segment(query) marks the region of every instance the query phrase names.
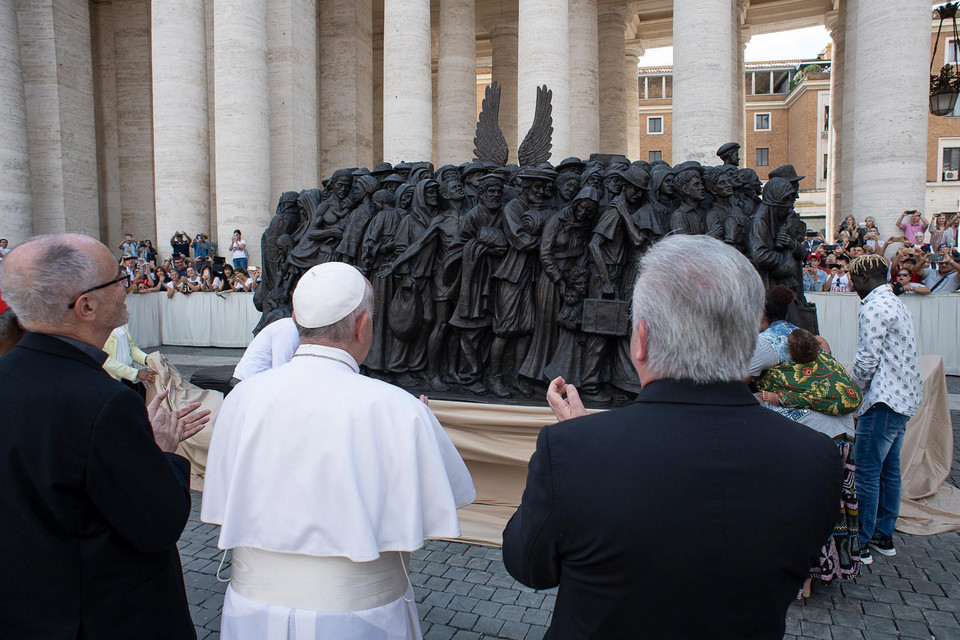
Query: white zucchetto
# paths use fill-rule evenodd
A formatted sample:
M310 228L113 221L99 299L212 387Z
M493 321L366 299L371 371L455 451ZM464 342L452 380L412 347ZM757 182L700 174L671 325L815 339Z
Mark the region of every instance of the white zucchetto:
M367 287L366 280L359 270L345 263L337 262L328 262L313 267L301 276L293 294L293 308L296 324L306 328L317 328L331 325L341 320L357 309L363 299Z

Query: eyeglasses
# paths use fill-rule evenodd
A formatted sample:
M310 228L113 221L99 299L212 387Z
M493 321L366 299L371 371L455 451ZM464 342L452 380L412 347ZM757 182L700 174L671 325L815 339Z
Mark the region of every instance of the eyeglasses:
M911 274L909 273L903 272L905 273L898 273L898 277L910 277Z
M67 309L73 309L80 297L91 292L106 288L117 283L123 282L125 288L130 286L130 276L126 271L122 271L122 275L115 279L88 289L81 292L75 296L72 302L68 305Z

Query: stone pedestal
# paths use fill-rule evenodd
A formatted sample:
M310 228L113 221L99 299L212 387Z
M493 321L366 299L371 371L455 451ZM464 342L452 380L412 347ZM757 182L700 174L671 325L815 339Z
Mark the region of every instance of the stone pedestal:
M476 117L476 37L474 0L441 0L438 49L437 114L437 165L458 164L472 159Z
M518 29L515 21L502 21L488 25L492 50L492 80L498 83L501 88L499 123L509 150L508 162L517 162L518 130L517 123L518 103L517 99L518 83Z
M734 19L735 12L731 0L674 0L674 63L673 84L672 157L675 162L696 160L704 164L717 164L716 151L723 143L738 140L740 131L739 123L737 89L734 73L743 73L738 67L738 53L733 44L739 26Z
M569 68L570 115L570 154L583 158L598 150L600 139L597 0L569 0L568 20L569 24L569 49L570 53Z
M155 246L166 256L170 251L167 241L177 230L185 230L193 237L198 232L209 233L209 181L208 122L205 21L203 0L167 0L151 3L151 25L154 153L156 225Z
M216 233L220 254L228 256L232 232L238 228L244 233L251 264L258 265L260 260L259 235L269 222L277 203L271 201L270 135L267 56L267 5L261 0L217 0L214 6L215 50L216 178L218 227Z
M3 213L3 227L0 233L9 240L11 247L22 242L31 236L33 232L31 187L26 112L20 57L20 45L16 10L12 1L0 1L0 115L0 166L3 172L3 178L0 182L0 209Z
M567 0L519 0L518 35L518 146L532 124L536 106L537 86L546 85L553 92L552 99L553 133L551 161L555 163L570 155L569 80L569 33Z
M433 152L432 125L431 34L430 0L384 0L384 79L383 134L384 160L395 164L403 160L412 161L430 160Z
M355 166L367 166L372 169L374 160L373 129L374 53L372 39L372 10L370 0L345 3L340 0L318 0L320 95L319 99L320 177L326 178L339 168ZM380 51L382 72L382 47Z

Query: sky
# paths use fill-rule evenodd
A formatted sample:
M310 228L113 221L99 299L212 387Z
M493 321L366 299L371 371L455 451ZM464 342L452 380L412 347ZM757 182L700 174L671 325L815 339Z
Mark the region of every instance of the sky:
M747 45L745 51L745 61L750 62L792 59L808 59L816 57L830 41L829 34L824 26L807 28L753 36ZM643 57L639 58L639 67L672 66L673 47L648 49Z

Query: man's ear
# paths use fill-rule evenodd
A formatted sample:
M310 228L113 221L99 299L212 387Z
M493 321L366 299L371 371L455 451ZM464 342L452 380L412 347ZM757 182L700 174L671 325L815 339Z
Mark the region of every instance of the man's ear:
M632 349L632 356L635 363L642 363L646 361L648 352L647 343L648 334L645 322L642 320L637 323L635 339L631 343Z
M368 328L368 324L372 323L372 315L368 312L363 312L357 322L354 337L359 343L363 341L365 333Z

